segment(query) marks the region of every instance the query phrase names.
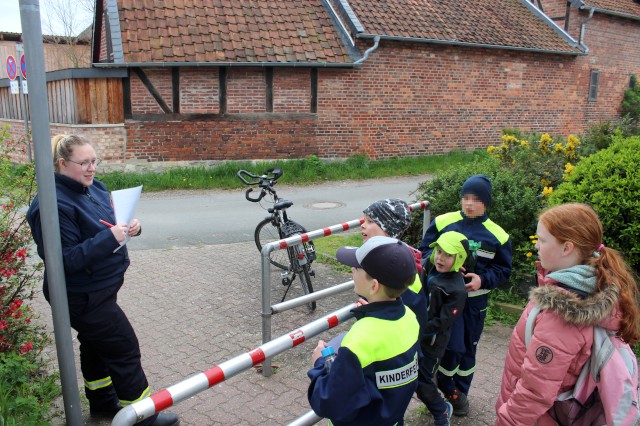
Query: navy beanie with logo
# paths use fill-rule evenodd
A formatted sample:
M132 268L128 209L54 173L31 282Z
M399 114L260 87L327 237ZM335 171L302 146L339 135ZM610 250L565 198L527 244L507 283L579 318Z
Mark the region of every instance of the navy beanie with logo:
M481 174L477 175L474 175L468 178L463 185L460 194L461 197L468 194L474 195L487 207L491 205L492 201L492 187L490 179L487 175Z

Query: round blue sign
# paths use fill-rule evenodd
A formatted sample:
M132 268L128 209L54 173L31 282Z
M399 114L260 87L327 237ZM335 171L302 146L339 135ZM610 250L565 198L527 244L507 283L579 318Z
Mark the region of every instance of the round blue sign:
M9 79L13 80L16 78L17 74L17 64L15 58L12 56L10 54L7 58L6 62L7 72Z

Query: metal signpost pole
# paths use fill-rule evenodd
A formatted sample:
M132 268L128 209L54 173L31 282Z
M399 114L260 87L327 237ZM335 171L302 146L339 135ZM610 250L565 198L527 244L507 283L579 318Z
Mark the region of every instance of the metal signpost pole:
M39 4L39 0L19 0L22 28L26 52L30 63L31 85L29 103L33 118L32 123L36 165L36 174L41 212L41 218L47 264L46 270L50 293L56 346L61 377L66 420L67 425L78 426L83 424L74 358L61 247L56 193L53 175L53 162L50 144L50 132L42 35Z
M21 104L23 112L24 123L25 127L25 141L27 145L27 157L29 162L32 162L32 158L31 141L29 136L28 117L28 113L27 102L25 92L23 88L23 81L27 82L26 81L26 77L23 76L21 71L19 77L20 86ZM16 43L16 47L18 62L20 60L24 52L23 47L21 43Z

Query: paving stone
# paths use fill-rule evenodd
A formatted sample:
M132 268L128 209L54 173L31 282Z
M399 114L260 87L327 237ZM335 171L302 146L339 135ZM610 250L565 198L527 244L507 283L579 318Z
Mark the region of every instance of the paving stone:
M140 341L143 365L153 392L166 388L200 372L252 350L261 344L262 329L261 310L261 279L260 258L252 242L162 250L130 250L131 264L119 295L119 302L131 321ZM352 325L349 321L275 357L272 364L279 367L271 377L263 377L254 367L167 409L181 416L182 425L280 425L289 423L309 410L306 394L309 381L305 373L311 366L311 353L320 338L327 340ZM477 371L470 394L470 416L454 418L453 425L492 425L495 419L494 406L498 393L511 328L495 325L487 328L479 344ZM305 306L272 316L272 337L275 338L355 301L354 293L348 292L318 301L317 311L311 312ZM316 274L313 284L317 290L350 280L350 276L335 273L327 266L314 263ZM406 425L432 425L432 418L415 397L406 414ZM53 331L50 309L39 290L33 307L40 313L49 330ZM272 273L272 301L277 303L285 292L275 268ZM78 343L73 331L78 384L82 394L82 380L78 357ZM108 425L111 421L94 419L85 414L85 425ZM302 293L299 284L295 283L286 299ZM56 365L55 347L51 346L48 351ZM88 407L83 407L83 412L88 414ZM55 424L65 424L60 418Z

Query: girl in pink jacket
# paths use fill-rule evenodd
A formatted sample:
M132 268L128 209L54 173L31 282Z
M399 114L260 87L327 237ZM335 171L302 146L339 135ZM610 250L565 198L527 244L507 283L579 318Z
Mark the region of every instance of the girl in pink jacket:
M531 291L529 303L512 333L502 379L501 391L496 406L497 419L495 425L547 426L557 424L547 412L553 405L557 395L573 388L583 365L590 356L593 339L593 326L597 325L616 332L620 338L632 345L640 340L640 313L637 284L632 273L618 252L602 244L602 225L595 211L585 204L571 203L549 208L541 213L537 227L538 275L539 287ZM528 315L534 305L541 309L535 320L533 335L528 347L525 343L525 328Z

